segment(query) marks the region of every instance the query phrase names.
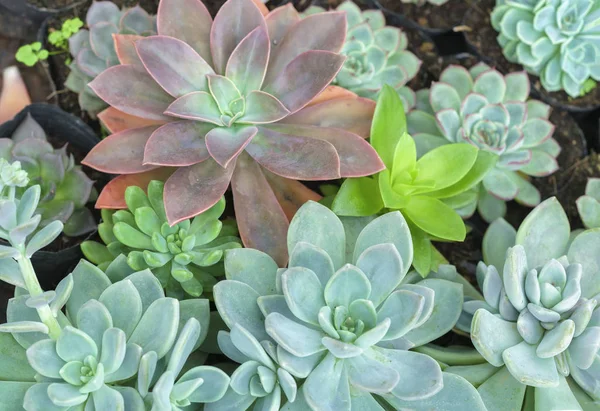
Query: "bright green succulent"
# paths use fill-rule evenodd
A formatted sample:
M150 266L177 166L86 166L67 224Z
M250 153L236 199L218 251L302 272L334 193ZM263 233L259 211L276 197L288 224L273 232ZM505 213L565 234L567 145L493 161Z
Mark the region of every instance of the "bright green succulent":
M85 206L89 201L94 199L96 193L93 187L93 181L82 171L80 166L76 165L73 155L67 154L66 146L56 150L48 141L46 134L39 124L29 114L14 132L11 138L0 138L0 158L8 162L18 161L23 170L27 172L29 179L29 184L16 189L16 195L20 196L26 188L38 184L41 188L41 197L38 207L42 217L40 227L44 227L53 221L58 220L64 222L64 234L68 236L77 236L86 234L96 229L96 223L91 211Z
M440 258L437 252L431 245L431 240L463 241L467 230L461 217L452 207L456 201L466 195L467 191L479 183L496 162L496 155L468 144L443 145L432 150L417 160L416 141L408 134L403 105L397 93L387 85L381 92L374 116L371 134L371 143L386 165L387 169L374 176L345 180L333 202L332 209L337 215L352 216L367 216L387 210L400 210L411 228L412 240L419 252L412 263L421 274L428 273Z
M581 196L577 201L577 206L579 214L585 227L589 229L596 228L600 228L600 179L596 178L590 178L586 184L585 195Z
M163 204L164 183L159 181L151 181L148 186L148 195L138 186L131 186L126 189L125 198L128 209L116 211L102 210L103 222L98 226L99 233L106 246L94 241L86 241L81 245L84 256L103 269L121 254L126 256L127 262L132 269L138 271L150 268L170 295L182 298L185 293L198 297L204 292L210 292L216 281L214 276L220 274L218 263L222 260L224 250L241 247L241 242L236 235L236 228L230 225L224 226L219 219L225 208L224 198L205 212L189 220L184 220L172 226L168 224Z
M579 97L593 89L600 78L600 6L596 0L498 0L491 16L492 25L499 34L497 38L505 56L509 61L523 65L530 73L539 76L542 86L549 92L563 90L573 98Z
M226 279L214 287L216 307L232 333L221 333L220 346L227 355L242 364L232 377L231 390L221 401L229 400L219 408L219 402L209 405L208 410L230 409L235 399L236 409L248 409L255 402L254 409L276 409L286 400L283 410L346 410L423 409L430 408L483 410L483 404L473 389L462 379L442 373L438 364L429 357L411 350L428 343L449 331L461 314L462 286L443 279L422 279L417 273L406 276L414 254L408 225L398 211L380 217L344 218L344 223L325 206L309 201L302 206L291 222L287 243L291 258L288 268L279 269L275 261L264 253L251 249L232 250L225 255Z
M353 1L344 1L335 11L346 11L347 25L347 38L340 53L348 57L333 83L364 97L375 99L383 86L387 84L395 88L405 101L415 101L415 92L404 86L417 75L422 62L411 52L407 50L408 40L407 35L398 28L391 26L386 26L385 17L381 10L368 10L362 11ZM312 6L306 10L304 14L309 15L324 12L324 7Z
M68 89L79 94L79 106L93 117L108 106L86 85L104 70L115 65L119 64L118 54L119 50L112 35L116 34L127 35L132 41L148 35L156 34L156 18L138 6L128 9L121 10L112 1L94 1L88 10L86 18L87 29L82 29L76 32L72 37L68 37L68 47L74 62L69 66L71 70L65 84Z
M552 137L555 127L548 121L550 107L536 100L529 100L529 80L525 72L512 73L505 76L484 64L478 64L468 71L460 66L451 65L442 72L439 82L434 83L430 89L418 91L416 108L407 114L408 131L415 137L419 157L439 146L456 143L469 143L481 150L497 156L496 166L487 172L480 185L468 193L453 199L452 204L463 217L470 216L476 209L488 223L506 214L506 201L515 200L522 204L532 207L540 203L540 193L528 180L530 176L547 176L558 169L556 158L560 152L560 146Z
M600 311L596 308L600 292L599 260L600 231L594 229L571 235L567 216L556 199L552 198L540 204L523 222L517 232L503 220L498 220L491 225L484 237L483 252L485 261L478 266L478 279L484 298L466 301L464 305L465 314L472 315L471 338L475 347L489 364L460 370L460 374L475 383L488 409L521 409L528 386L532 387L535 403L535 410L582 409L600 399ZM512 393L509 399L505 394L508 389Z

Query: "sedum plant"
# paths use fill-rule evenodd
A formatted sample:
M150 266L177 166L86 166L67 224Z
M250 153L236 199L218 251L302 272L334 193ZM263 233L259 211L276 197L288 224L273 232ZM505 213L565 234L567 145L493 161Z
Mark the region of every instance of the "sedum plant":
M540 204L523 222L516 232L505 220L498 220L490 226L484 237L483 250L485 262L478 265L478 279L484 298L464 302L464 311L472 317L471 330L472 343L489 364L472 367L459 373L467 378L477 382L479 391L488 409L520 409L529 395L535 404L534 410L539 411L551 409L585 409L600 398L599 350L600 346L600 310L596 308L600 291L598 248L600 244L600 233L596 230L584 231L575 236L571 235L567 216L556 199L552 198ZM481 378L482 368L488 368L485 377Z
M141 188L134 186L128 187L125 194L128 209L115 211L102 210L103 220L98 229L101 238L105 245L92 241L86 241L81 244L82 251L88 260L104 269L120 255L124 255L130 268L137 271L150 268L168 294L183 299L184 293L196 297L210 291L216 282L215 272L207 271L221 261L225 250L240 247L240 241L235 235L235 227L225 227L219 219L225 208L224 198L208 210L190 220L185 220L172 226L167 223L163 202L164 183L159 181L150 181L147 195Z
M346 12L347 24L347 37L341 52L347 58L343 66L332 83L365 97L375 99L384 85L388 84L394 87L406 101L414 101L415 97L413 91L404 86L417 75L422 62L411 52L407 50L408 40L407 35L398 28L385 25L385 18L382 10L369 10L361 11L359 7L351 1L345 1L335 9ZM305 11L304 15L311 15L326 11L320 6L311 6Z
M207 410L250 409L268 409L297 410L362 410L407 409L484 410L483 403L472 387L461 378L443 373L436 361L414 350L448 332L461 314L462 286L444 279L423 279L417 274L406 275L413 256L413 248L407 223L398 211L376 218L345 218L344 223L326 207L309 201L297 213L291 223L287 241L291 258L288 268L279 268L271 257L255 249L230 250L225 256L226 279L215 286L215 302L220 315L231 331L219 333L219 345L225 354L242 365L232 374L230 391L220 400L207 406Z
M283 242L288 225L288 219L311 192L293 180L326 180L349 176L365 176L379 171L385 166L366 141L374 103L343 90L326 88L345 63L342 54L347 21L343 12L322 13L302 19L291 5L275 9L265 17L252 0L227 0L213 21L204 5L196 0L161 0L157 17L159 35L125 43L118 53L121 64L104 71L89 86L114 109L124 113L123 122L136 118L162 124L128 129L109 136L96 146L85 159L85 164L104 172L129 175L127 180L120 179L105 188L107 198L116 185L145 185L152 173L170 174L165 184L164 200L168 222L172 225L204 212L218 202L231 183L240 234L245 244L269 252L283 265L288 257ZM106 201L101 206L115 208L115 202Z
M69 66L71 71L65 83L66 87L79 95L79 104L82 110L87 111L93 118L106 107L106 103L95 94L87 85L91 81L103 71L119 63L117 55L119 44L114 42L113 35L120 34L130 42L143 36L156 34L156 19L139 6L121 10L111 1L94 1L88 10L86 17L86 22L88 29L81 29L68 39L68 48L73 58L73 62Z
M75 164L75 160L72 154L67 154L67 146L55 150L48 140L47 135L38 123L28 114L10 138L0 138L0 158L8 162L18 161L29 177L29 185L16 189L16 195L20 197L27 188L38 184L41 188L41 193L38 211L41 215L40 227L44 227L53 221L58 220L64 223L64 234L73 237L89 233L96 229L96 222L91 212L86 206L89 200L93 200L96 194L93 188L93 182L82 170L80 166Z
M434 149L417 160L416 142L407 132L406 120L401 99L391 87L385 86L380 95L374 117L370 142L388 167L376 176L345 180L332 204L332 209L337 215L352 216L366 216L390 210L400 210L411 229L412 241L419 250L413 261L415 268L423 275L437 268L436 261L440 260L440 254L431 246L431 239L446 241L463 241L466 235L466 228L460 216L450 205L455 198L463 196L467 190L478 184L495 163L496 156L469 144L445 145Z
M35 212L41 191L38 185L30 187L19 200L15 196L16 187L23 185L23 177L14 163L13 174L9 175L4 165L0 176L4 189L0 204L0 237L9 242L10 246L0 246L0 279L16 286L15 297L9 301L7 309L8 323L0 325L0 346L5 355L0 356L0 393L3 407L8 410L44 411L73 409L170 411L193 404L216 401L226 393L230 378L222 371L186 360L207 336L209 317L209 300L187 300L182 302L166 297L159 282L149 270L132 273L117 261L107 269L107 274L83 260L53 291L42 291L30 260L35 252L49 244L60 234L63 224L56 220L33 235L41 219Z
M589 229L596 228L600 228L600 179L596 178L589 178L587 182L584 195L577 199L577 208L582 221L585 227Z
M509 61L523 65L527 71L539 77L542 85L549 92L564 90L571 98L579 98L596 87L596 81L600 79L600 48L598 44L600 37L600 22L598 18L598 4L593 0L551 0L529 1L499 0L491 16L492 27L500 33L497 38L505 56Z
M551 174L558 169L556 158L560 152L560 145L553 139L554 125L548 121L551 107L536 100L529 100L529 82L526 72L512 73L505 76L484 64L478 64L468 71L460 66L451 65L442 72L439 82L433 84L431 88L418 93L416 108L407 115L408 129L417 142L418 154L422 155L438 146L455 143L468 143L498 157L495 167L487 172L480 185L467 195L454 199L454 205L463 216L469 216L477 208L482 217L489 223L506 214L506 201L515 200L522 204L533 207L540 203L540 192L528 181L530 176L539 177Z

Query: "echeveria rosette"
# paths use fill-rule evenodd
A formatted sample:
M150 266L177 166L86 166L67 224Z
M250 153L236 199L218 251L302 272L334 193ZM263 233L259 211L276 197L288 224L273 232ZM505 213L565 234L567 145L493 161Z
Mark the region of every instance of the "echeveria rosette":
M341 177L371 175L384 167L376 153L364 139L368 134L374 103L341 89L326 89L346 60L339 53L344 43L346 28L345 14L341 12L322 13L302 19L291 5L281 7L264 16L252 0L229 0L222 6L213 22L204 5L199 0L161 0L157 17L159 35L138 40L119 52L122 64L104 71L90 85L95 92L114 108L127 114L167 124L132 129L111 135L94 148L85 160L87 165L112 174L138 174L168 167L173 171L165 184L165 208L169 223L174 224L205 211L218 201L231 183L241 237L246 245L267 251L283 264L288 258L282 241L289 223L280 202L292 206L289 215L298 207L289 199L306 190L292 180L327 180Z
M596 228L600 228L600 179L596 178L589 178L587 182L584 195L577 199L577 208L581 219L585 227L589 229Z
M449 406L447 400L453 395L462 400L456 407L483 410L483 404L473 388L462 379L442 373L437 363L429 357L409 350L426 344L450 330L460 315L462 298L462 286L439 278L423 280L417 274L406 276L413 254L409 229L401 214L396 211L380 217L344 218L343 222L327 208L317 203L310 202L301 207L291 223L287 243L291 257L288 268L278 269L277 263L266 254L250 248L228 251L225 258L226 279L215 286L215 303L231 333L221 332L220 346L226 354L243 364L232 377L232 388L225 398L247 398L238 409L247 409L254 402L252 386L265 379L266 372L255 375L258 367L265 367L278 376L277 382L286 395L283 410L382 410L386 407L404 408ZM210 410L231 408L218 408L219 402L209 405ZM275 410L278 399L269 399ZM248 377L254 380L248 392ZM294 383L299 389L295 394Z
M596 86L596 81L600 79L600 23L598 2L594 0L550 0L530 1L498 0L491 16L492 25L499 34L497 38L505 56L509 61L523 65L527 71L539 77L542 85L549 92L564 90L571 98L577 98L587 93Z
M81 166L77 165L72 154L68 154L66 145L59 149L55 149L48 141L47 135L40 125L28 114L21 124L17 127L10 138L0 138L0 158L12 163L18 161L24 171L28 174L29 180L28 184L16 190L19 197L28 187L38 184L41 188L41 195L38 206L38 212L42 215L41 228L53 221L58 220L64 223L64 234L68 236L78 236L86 234L96 229L96 223L91 211L85 206L89 201L94 199L96 193L93 187L94 182L82 171Z
M184 220L172 226L168 225L163 202L164 182L152 181L148 184L147 194L138 186L129 186L124 194L128 209L115 211L102 210L103 221L98 228L99 234L105 245L92 241L83 242L81 247L86 258L104 270L120 254L127 256L127 263L133 270L138 271L150 268L160 281L169 296L183 298L185 294L197 297L205 293L210 293L216 281L215 274L223 275L222 266L218 266L226 249L242 247L239 238L235 236L236 232L235 227L225 226L219 219L225 208L225 199L223 198L208 210L190 220Z
M478 64L468 71L462 67L451 65L442 72L439 82L434 83L427 91L417 92L417 107L407 115L408 129L417 142L419 156L441 145L457 143L468 143L499 157L496 166L486 174L479 188L463 198L454 198L451 203L465 218L477 209L485 220L490 222L505 215L506 209L505 201L515 200L522 204L533 207L540 203L540 193L528 180L528 176L539 177L551 174L558 169L556 158L560 152L560 145L553 139L554 125L549 122L550 107L536 100L529 100L529 81L526 72L511 73L505 76L483 64Z
M94 1L88 10L86 18L87 29L81 29L76 34L69 38L69 50L74 60L69 67L71 71L65 83L65 87L79 94L79 107L94 117L108 105L86 85L90 82L104 70L120 63L116 53L120 43L115 44L113 34L122 34L118 41L133 41L141 37L156 34L156 18L150 15L139 6L121 10L112 1Z
M385 84L391 85L397 90L404 100L415 103L415 93L405 85L417 75L422 62L411 52L407 50L408 40L406 34L396 27L386 25L385 16L381 10L368 10L362 11L353 1L346 1L337 7L336 11L346 12L347 24L347 37L340 54L348 56L343 66L332 83L364 97L376 99L380 91ZM311 6L303 14L308 15L324 12L323 7Z
M388 168L374 177L350 178L344 181L332 204L332 209L337 215L352 216L366 216L391 210L399 210L410 225L413 244L421 251L416 254L413 263L418 272L425 275L436 268L444 259L431 244L431 240L452 241L464 241L466 230L462 217L446 202L469 194L469 190L476 186L496 162L496 156L469 144L444 145L433 149L418 159L417 140L407 134L407 127L403 104L397 93L390 86L384 86L377 103L371 134L371 143Z
M178 376L185 363L186 371L174 386L170 395L173 405L215 401L226 392L229 381L227 375L216 369L186 362L188 356L207 336L209 319L209 300L193 300L179 301L166 297L159 282L149 270L134 273L118 258L108 267L107 274L83 260L58 286L55 292L47 292L33 302L28 293L19 292L9 302L7 310L8 328L1 330L13 332L15 351L26 350L26 356L2 357L2 368L31 370L36 378L0 382L0 390L4 399L17 409L22 406L27 411L94 408L100 409L145 410L144 397L164 396L165 386L157 383ZM40 318L33 307L50 300L50 305L62 329L57 338L52 339L40 332L21 332L19 325L39 322ZM152 380L153 369L164 370L163 377ZM138 388L132 388L137 375ZM172 410L170 402L168 408L156 408L162 410ZM14 362L17 357L22 363ZM61 309L65 305L65 314Z
M479 263L478 276L484 299L464 302L465 313L472 314L471 337L476 348L491 365L506 368L480 386L479 391L490 409L506 400L501 393L509 384L517 394L510 401L515 403L511 407L521 407L527 385L535 388L536 410L553 409L574 409L600 399L600 360L597 354L600 347L600 311L596 307L600 290L598 250L600 246L600 232L596 229L584 231L573 238L565 212L554 197L535 208L516 231L502 219L493 223L485 234L483 245L484 263ZM538 396L545 399L538 405Z

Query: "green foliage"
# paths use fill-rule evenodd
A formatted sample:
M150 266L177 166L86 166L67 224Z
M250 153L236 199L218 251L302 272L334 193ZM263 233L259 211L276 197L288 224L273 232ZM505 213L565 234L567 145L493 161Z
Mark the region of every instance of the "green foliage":
M387 168L376 176L348 179L343 184L331 207L338 215L355 216L366 216L390 210L400 210L411 228L413 243L424 251L415 257L414 266L423 276L432 269L432 259L437 254L431 250L431 239L454 241L463 241L466 234L466 228L461 218L452 207L445 203L445 200L458 196L477 185L495 164L497 156L487 152L478 150L475 146L468 144L445 145L434 149L418 160L415 142L407 132L406 120L401 99L391 87L384 87L379 98L374 117L371 134L371 143L384 162Z
M35 42L20 47L17 52L15 56L16 60L30 67L34 66L38 61L47 59L49 55L48 51L42 48L42 44L39 42Z
M61 30L53 30L49 33L48 38L48 42L56 48L64 51L68 51L68 39L75 34L82 28L84 23L78 18L71 19L67 19L62 25Z
M16 60L30 67L32 67L40 61L45 60L51 55L69 51L68 50L68 39L76 33L83 27L83 22L78 18L65 20L60 30L51 29L48 35L48 42L58 50L57 52L50 52L46 49L42 49L42 42L36 42L22 46L18 50L15 56ZM70 59L69 58L65 64L70 64Z

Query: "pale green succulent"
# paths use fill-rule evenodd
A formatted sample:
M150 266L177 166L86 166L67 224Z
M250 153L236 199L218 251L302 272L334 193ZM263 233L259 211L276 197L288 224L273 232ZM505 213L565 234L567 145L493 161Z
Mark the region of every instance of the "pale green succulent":
M308 202L298 212L292 221L288 232L289 266L282 269L266 254L250 249L231 250L225 256L226 279L214 286L215 302L222 318L232 331L229 335L222 333L221 348L231 357L243 364L233 377L230 398L242 398L235 409L247 409L256 400L273 405L273 410L286 400L279 394L281 388L287 396L284 410L383 410L387 408L434 408L483 410L483 404L472 388L462 379L442 373L437 363L427 356L410 350L426 344L450 330L460 315L462 299L462 286L443 279L423 279L417 274L406 275L413 257L413 248L407 224L398 211L375 218L344 218L344 223L327 208L317 203ZM269 381L270 394L256 389ZM451 405L451 396L464 399L463 403ZM217 401L207 409L232 409L219 407Z
M586 184L585 195L584 195L577 199L577 206L580 217L585 227L589 229L596 228L600 228L600 179L596 178L590 178Z
M418 91L416 107L407 114L408 130L415 139L419 156L441 145L466 142L498 156L496 167L487 172L478 188L446 201L465 217L470 216L477 208L484 219L489 222L505 215L506 209L505 201L515 200L522 204L533 207L540 203L540 192L528 181L530 176L547 176L558 169L556 158L560 152L560 146L552 137L555 127L548 119L551 107L536 100L529 100L529 80L525 72L512 73L505 76L484 64L478 64L468 71L462 67L452 65L443 71L438 82L433 84L430 89Z
M497 38L505 56L509 61L523 65L531 73L539 76L542 86L549 92L563 90L570 96L574 98L580 97L593 89L600 78L600 6L596 0L498 0L491 16L492 25L499 34Z
M600 311L596 307L600 293L599 258L600 231L593 229L571 235L567 216L556 199L552 198L540 204L523 222L517 232L503 220L498 220L491 225L484 237L483 250L485 262L478 266L478 280L484 299L474 298L464 304L465 314L472 315L471 338L475 347L492 367L506 367L499 370L482 365L458 372L477 385L488 410L503 405L507 409L521 409L527 386L534 387L535 411L554 409L579 409L600 399ZM505 395L505 390L513 390L509 400Z
M407 50L408 40L407 35L398 28L386 25L385 17L381 10L368 10L362 11L353 1L344 1L335 11L346 11L347 25L347 38L340 53L347 57L346 61L334 80L334 84L354 92L360 96L375 99L383 86L387 84L395 88L405 101L414 102L415 98L414 92L404 85L416 76L422 63L413 53ZM326 11L322 7L312 6L305 11L305 16Z
M0 158L0 195L2 195L5 188L15 187L26 187L29 182L29 178L27 172L23 170L19 161L17 161L10 163L5 158Z

